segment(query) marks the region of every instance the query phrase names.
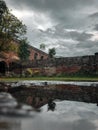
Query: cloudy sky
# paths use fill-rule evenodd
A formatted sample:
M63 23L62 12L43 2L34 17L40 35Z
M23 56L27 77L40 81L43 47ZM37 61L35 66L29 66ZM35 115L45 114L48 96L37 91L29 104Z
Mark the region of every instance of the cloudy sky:
M28 31L27 35L30 44L38 48L40 48L40 44L44 43L46 46L46 50L44 51L48 52L48 49L51 48L55 47L56 49L56 55L59 56L65 56L67 57L72 56L91 55L98 51L98 0L5 0L6 3L10 10L11 9L12 9L12 13L16 16L26 24Z

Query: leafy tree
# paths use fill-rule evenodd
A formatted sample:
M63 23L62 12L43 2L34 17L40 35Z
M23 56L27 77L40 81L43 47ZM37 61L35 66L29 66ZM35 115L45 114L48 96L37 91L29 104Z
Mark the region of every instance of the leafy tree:
M18 45L16 44L12 41L11 40L9 47L9 49L8 50L13 52L18 53Z
M28 59L30 54L29 47L27 40L28 39L23 39L20 43L18 54L21 60L27 60Z
M9 50L10 46L10 42L13 40L19 40L23 39L23 38L26 33L26 26L24 24L23 25L21 21L16 18L18 17L16 17L12 14L11 14L9 10L6 6L5 2L1 0L0 1L0 8L2 6L2 7L2 9L0 9L1 13L0 15L2 15L1 19L0 20L1 20L0 25L0 50L6 51L4 50ZM3 5L4 5L3 7L2 5Z
M43 44L40 44L40 49L45 50L45 46L46 48L45 44L41 43Z
M2 21L3 15L7 10L8 9L5 2L2 0L0 0L0 23Z
M55 48L51 48L50 50L49 48L49 57L52 58L53 58L56 53L56 52Z

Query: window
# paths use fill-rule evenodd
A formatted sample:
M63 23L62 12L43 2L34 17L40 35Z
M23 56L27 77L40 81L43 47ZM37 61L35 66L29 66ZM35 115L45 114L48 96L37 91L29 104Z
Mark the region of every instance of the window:
M36 60L38 56L38 54L36 52L34 55L34 60Z

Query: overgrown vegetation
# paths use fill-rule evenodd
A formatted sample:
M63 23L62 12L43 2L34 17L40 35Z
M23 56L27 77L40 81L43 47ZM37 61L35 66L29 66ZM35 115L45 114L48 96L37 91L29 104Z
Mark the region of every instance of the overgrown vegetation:
M49 57L52 58L54 57L56 53L56 49L54 48L49 49L49 50L48 54L49 52Z
M30 54L29 48L28 44L27 39L22 39L24 40L21 40L19 47L19 49L18 54L21 60L27 60Z
M24 38L25 40L25 35L27 30L26 26L16 17L14 16L8 8L6 4L3 0L0 0L0 51L14 51L15 47L15 45L13 50L13 44L10 43L13 41L19 41L19 42L23 40Z

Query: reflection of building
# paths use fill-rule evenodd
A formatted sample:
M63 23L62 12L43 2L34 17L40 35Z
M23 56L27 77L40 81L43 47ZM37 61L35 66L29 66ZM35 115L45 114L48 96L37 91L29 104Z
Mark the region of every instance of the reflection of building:
M15 120L10 120L9 118L9 121L0 121L0 130L21 130L21 122L14 119Z

